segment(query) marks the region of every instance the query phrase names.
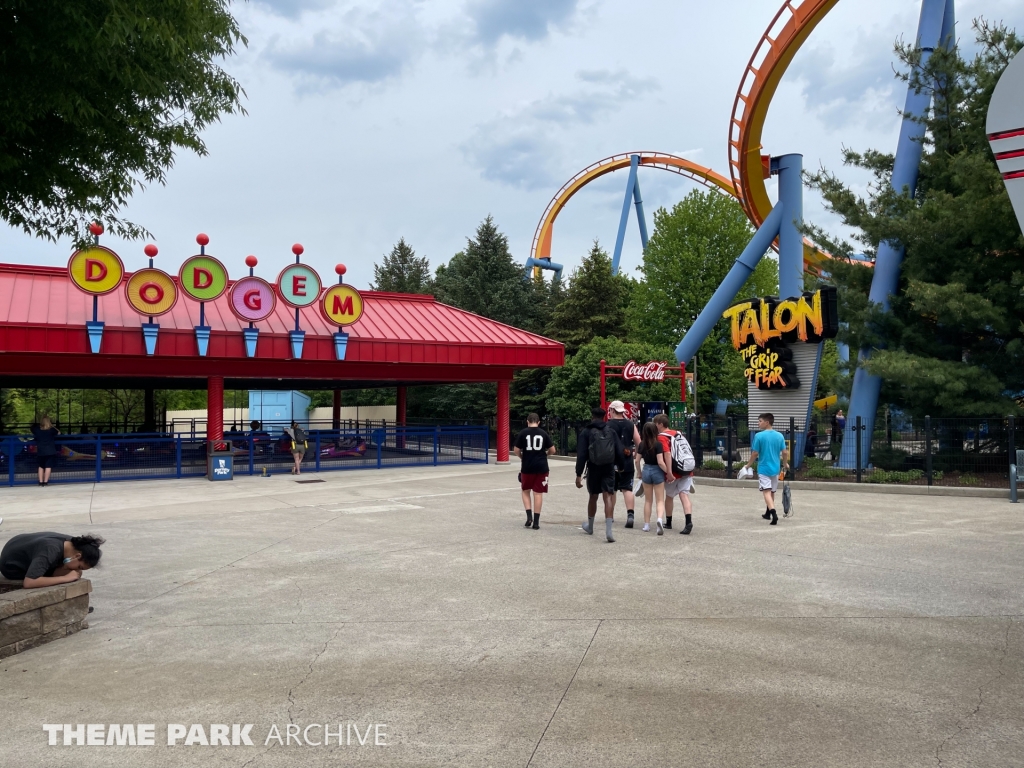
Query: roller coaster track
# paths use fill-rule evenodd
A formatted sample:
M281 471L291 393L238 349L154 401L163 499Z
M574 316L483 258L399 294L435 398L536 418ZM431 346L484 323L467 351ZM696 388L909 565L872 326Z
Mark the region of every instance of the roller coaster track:
M570 199L586 184L608 173L630 167L630 154L641 154L640 165L660 168L677 173L712 188L716 188L737 198L751 222L758 228L774 209L764 182L768 178L761 154L761 138L769 107L781 80L796 54L814 29L839 0L786 0L761 38L745 69L734 103L729 132L729 156L731 181L715 171L674 155L654 152L628 153L608 157L589 166L572 177L551 199L536 229L531 248L531 258L550 259L554 221ZM830 256L805 239L804 253L805 265L814 269Z
M736 197L734 184L724 176L696 163L671 154L655 152L631 152L607 157L588 166L572 177L554 196L548 204L536 229L531 248L531 258L550 259L553 225L558 215L572 197L591 181L620 169L629 168L632 154L640 155L640 166L657 168L681 175L711 188L717 189Z

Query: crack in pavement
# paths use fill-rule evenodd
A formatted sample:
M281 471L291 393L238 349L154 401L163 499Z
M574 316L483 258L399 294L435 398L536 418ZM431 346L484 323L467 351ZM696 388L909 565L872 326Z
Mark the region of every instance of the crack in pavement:
M973 710L955 723L956 732L946 737L936 748L936 758L939 768L943 766L942 754L948 743L953 742L970 727L967 722L979 714L984 702L984 693L986 688L1005 676L1003 668L1009 649L1009 636L1014 623L1011 619L1007 625L1002 652L996 667L996 674L978 686L977 697L977 702Z
M598 623L585 651L577 667L572 676L542 733L525 767L529 768L550 726L553 721L585 660L602 625L604 620L602 618Z
M289 689L287 696L289 701L288 714L289 724L294 724L293 713L293 709L295 705L294 692L303 685L313 672L314 667L318 660L327 650L329 646L336 638L345 625L343 622L335 630L316 654L309 664L306 673L299 682Z

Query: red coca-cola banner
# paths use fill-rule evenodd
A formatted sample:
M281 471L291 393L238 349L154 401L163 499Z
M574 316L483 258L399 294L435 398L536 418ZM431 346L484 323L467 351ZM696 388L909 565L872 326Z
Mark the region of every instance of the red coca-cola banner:
M622 376L626 380L633 381L656 382L664 381L668 363L655 361L641 365L632 360L623 366Z

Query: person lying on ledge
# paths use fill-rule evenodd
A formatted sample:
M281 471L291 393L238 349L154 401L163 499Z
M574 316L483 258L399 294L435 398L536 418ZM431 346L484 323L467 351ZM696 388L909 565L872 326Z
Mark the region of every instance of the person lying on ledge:
M89 534L75 537L53 532L16 534L4 546L0 554L0 575L7 579L23 581L22 588L29 589L46 587L73 582L81 578L82 572L94 567L99 563L102 553L100 548L106 540Z

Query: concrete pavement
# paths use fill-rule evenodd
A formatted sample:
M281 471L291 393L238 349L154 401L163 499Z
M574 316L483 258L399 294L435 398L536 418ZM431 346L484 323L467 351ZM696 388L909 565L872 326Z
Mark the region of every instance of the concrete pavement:
M626 531L620 497L614 545L579 531L586 495L574 488L572 465L555 461L541 531L524 530L515 467L478 466L324 473L321 483L297 484L290 475L219 482L181 480L0 489L0 543L25 530L93 531L107 538L103 567L93 572L91 629L0 662L0 765L151 766L621 766L1009 766L1024 754L1023 523L1016 507L1001 500L868 495L830 491L796 493L796 516L773 528L760 519L759 496L748 489L699 487L693 536ZM93 747L48 746L43 724L155 724L156 746ZM168 725L251 724L251 746L166 745ZM282 745L267 735L297 726L318 741L324 724L343 731L342 746ZM353 739L349 727L383 726L385 747Z

